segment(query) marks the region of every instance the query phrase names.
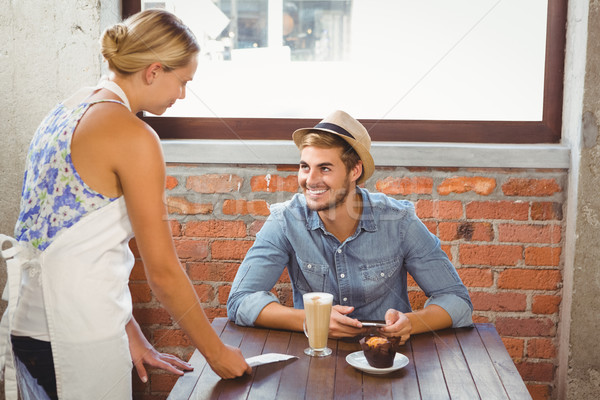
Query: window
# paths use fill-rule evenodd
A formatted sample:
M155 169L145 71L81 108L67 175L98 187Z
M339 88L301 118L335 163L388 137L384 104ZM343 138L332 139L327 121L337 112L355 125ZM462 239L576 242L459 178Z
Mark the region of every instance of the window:
M394 74L380 68L399 62L390 49L401 39L403 46L430 32L427 24L421 23L407 32L395 31L401 37L394 40L384 34L387 28L378 25L370 26L369 21L385 22L388 27L397 19L407 25L407 17L395 18L390 5L402 2L386 0L289 1L283 0L193 0L195 7L205 7L197 24L188 17L194 12L184 12L184 21L193 28L202 44L201 71L212 79L196 78L204 92L189 107L202 117L186 116L185 104L177 105L168 117L143 116L163 138L258 139L289 139L291 132L298 127L314 125L333 108L322 100L329 94L347 90L341 97L369 98L364 106L341 106L366 124L374 140L503 143L558 143L560 139L566 10L566 0L550 1L537 0L526 3L542 4L542 14L547 10L547 20L535 23L521 3L515 0L478 2L467 0L450 3L477 9L472 12L476 19L466 20L461 10L437 10L437 16L429 15L426 22L454 24L472 37L479 33L467 31L490 15L497 14L501 3L515 3L517 9L500 21L511 31L515 31L518 19L532 34L521 34L521 40L512 39L503 50L492 45L484 49L493 63L511 65L514 60L525 63L514 68L522 71L534 63L537 69L508 91L509 101L506 106L493 106L498 95L492 88L471 105L444 110L441 118L421 112L433 108L433 101L416 103L414 116L401 114L413 103L404 101L397 116L378 105L371 112L367 106L384 97L393 85ZM255 102L251 96L243 100L238 108L228 98L243 97L242 94L267 93L272 89L289 88L291 95L302 92L303 105L282 107L289 104L278 92ZM525 55L509 54L517 45L535 35L541 36L540 63L525 61ZM362 44L362 49L384 57L380 63L352 62L360 38L369 35L369 29L380 35L381 41L372 40ZM142 1L144 7L155 6L182 9L182 0ZM123 0L123 11L125 16L142 8L140 0ZM368 11L375 4L388 4L391 16L385 17ZM206 97L212 86L217 94L219 87L232 88L219 98ZM304 91L305 83L294 84L306 75L316 87ZM408 88L392 92L387 103L402 95ZM491 76L486 82L498 81L501 87L508 87L513 81L504 82ZM495 109L506 110L508 117L485 113ZM441 45L437 53L447 51L457 39ZM453 89L446 89L450 106L453 93L462 89L455 85ZM481 104L490 104L478 115L469 115ZM359 88L368 95L352 96L352 88ZM525 94L528 85L534 87L532 101ZM233 68L245 60L242 74ZM462 60L468 76L470 61ZM521 98L527 98L523 105L513 106ZM436 40L430 41L427 50L433 50ZM422 71L433 63L418 66ZM333 87L336 81L343 82L341 87ZM418 62L400 61L410 66ZM383 120L379 113L390 114ZM455 76L446 82L461 80Z

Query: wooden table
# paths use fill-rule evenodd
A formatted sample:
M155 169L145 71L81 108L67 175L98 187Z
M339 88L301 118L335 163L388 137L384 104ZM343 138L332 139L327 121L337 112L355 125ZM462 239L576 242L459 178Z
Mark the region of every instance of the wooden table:
M216 318L212 325L225 343L240 348L246 357L273 352L297 355L298 359L255 367L252 374L233 380L221 380L210 368L201 354L196 350L190 360L195 369L179 378L168 399L354 399L531 399L526 387L492 324L476 324L474 328L449 329L412 336L401 352L409 358L409 364L400 370L384 375L371 375L357 370L345 361L347 355L360 349L360 344L339 340L329 340L329 346L334 351L331 356L323 358L310 358L302 352L307 346L307 339L302 333L254 328L239 327L223 318Z

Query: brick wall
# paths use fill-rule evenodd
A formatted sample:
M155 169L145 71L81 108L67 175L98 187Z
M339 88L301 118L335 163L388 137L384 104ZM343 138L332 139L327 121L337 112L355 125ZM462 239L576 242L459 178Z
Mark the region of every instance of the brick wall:
M550 170L443 168L385 168L379 168L365 186L370 190L413 201L418 215L430 230L441 239L443 250L447 253L470 292L475 309L475 322L493 322L535 400L551 398L555 383L557 336L562 282L563 210L566 197L566 170ZM180 259L195 287L209 318L226 316L225 304L236 270L269 212L269 204L287 200L297 191L296 166L254 166L186 165L168 165L167 198L173 234ZM161 351L174 353L187 360L194 349L152 294L146 282L142 265L139 260L134 268L130 285L134 301L134 313L148 338ZM135 376L134 389L136 399L163 399L173 385L177 377L153 370L149 384L144 385ZM274 290L284 304L291 305L291 289L285 272ZM414 309L421 308L426 298L416 284L409 280L410 299Z

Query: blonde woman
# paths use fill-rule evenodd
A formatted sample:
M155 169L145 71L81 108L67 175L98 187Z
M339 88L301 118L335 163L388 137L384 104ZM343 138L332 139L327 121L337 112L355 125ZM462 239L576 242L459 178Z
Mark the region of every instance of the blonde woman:
M148 281L156 296L203 354L214 371L223 378L233 378L251 371L240 351L222 343L205 316L193 287L178 260L173 244L164 201L165 167L160 142L155 132L135 115L141 110L160 115L178 100L185 97L186 85L196 72L199 47L192 33L178 18L163 10L147 10L107 29L101 39L102 54L108 63L112 75L97 87L82 90L53 109L38 127L30 146L24 180L20 214L15 229L15 238L0 237L0 249L7 260L9 305L2 322L4 333L0 341L6 346L6 390L8 399L17 397L12 364L16 366L16 379L23 398L98 399L131 399L131 376L132 360L142 381L147 381L146 364L180 374L191 367L174 356L157 352L146 340L133 316L128 280L134 260L127 243L134 235L143 261Z

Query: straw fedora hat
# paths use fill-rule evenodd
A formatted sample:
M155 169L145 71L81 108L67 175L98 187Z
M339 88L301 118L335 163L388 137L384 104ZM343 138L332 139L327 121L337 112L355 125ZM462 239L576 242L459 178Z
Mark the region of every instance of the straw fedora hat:
M299 146L302 138L305 134L313 132L327 132L338 136L348 142L357 153L362 162L363 170L361 177L357 180L357 184L361 184L371 177L374 171L374 162L370 153L371 141L369 134L365 127L359 122L344 111L337 110L332 113L315 126L311 128L304 128L294 131L292 137L296 145Z

